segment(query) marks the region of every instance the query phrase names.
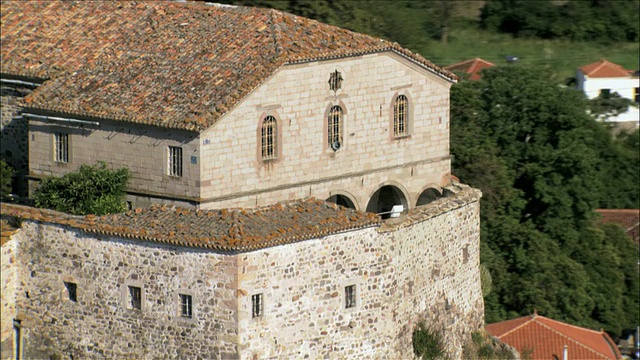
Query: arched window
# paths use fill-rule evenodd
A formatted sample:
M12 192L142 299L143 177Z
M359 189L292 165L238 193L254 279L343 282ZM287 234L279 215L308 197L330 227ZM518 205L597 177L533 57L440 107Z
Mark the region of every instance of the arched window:
M277 137L277 122L274 116L268 116L262 121L261 138L261 152L262 160L269 160L276 159L277 155L277 145L276 141Z
M328 133L328 144L332 149L337 150L341 146L342 142L343 118L343 109L339 106L333 106L330 110L328 117Z
M394 130L394 137L400 137L408 135L408 125L409 105L407 97L404 95L400 95L396 97L394 104L393 124Z

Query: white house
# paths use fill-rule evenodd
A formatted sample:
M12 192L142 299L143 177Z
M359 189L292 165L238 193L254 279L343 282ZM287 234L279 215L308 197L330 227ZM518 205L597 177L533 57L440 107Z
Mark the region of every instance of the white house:
M612 93L617 93L621 96L632 100L637 104L640 100L640 89L638 73L632 70L628 70L619 65L610 62L606 60L601 60L578 68L577 73L577 88L585 92L588 98L592 99L597 97L601 94ZM637 105L629 108L627 112L607 118L605 121L619 123L619 125L627 124L625 127L637 128L640 115Z

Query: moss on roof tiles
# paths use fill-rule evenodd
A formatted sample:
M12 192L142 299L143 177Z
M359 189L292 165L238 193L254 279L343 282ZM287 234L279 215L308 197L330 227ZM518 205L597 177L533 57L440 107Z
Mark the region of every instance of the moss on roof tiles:
M2 216L47 222L73 227L85 232L192 247L196 247L228 251L250 251L324 236L341 232L380 224L381 220L377 215L341 207L315 199L307 199L281 203L255 209L195 210L163 205L154 205L117 214L111 214L98 217L94 215L76 216L45 209L40 209L10 204L1 204Z
M2 5L2 60L1 71L4 75L51 79L24 100L27 108L195 131L201 131L209 127L279 68L285 64L351 56L375 52L393 51L450 80L455 80L455 76L394 43L274 10L244 7L221 7L190 3L146 2L85 2L7 2Z

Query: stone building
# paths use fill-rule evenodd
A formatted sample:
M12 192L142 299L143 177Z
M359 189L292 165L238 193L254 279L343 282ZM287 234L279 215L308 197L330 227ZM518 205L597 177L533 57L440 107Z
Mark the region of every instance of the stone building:
M286 358L413 358L412 331L417 322L422 320L444 333L448 352L454 358L460 358L465 340L483 325L483 305L479 275L479 192L463 185L451 186L451 195L409 211L407 215L382 222L378 216L312 199L292 201L255 209L195 210L158 205L100 217L78 216L2 203L3 234L2 257L2 359L9 358L19 353L26 358L217 358L265 359Z
M19 101L8 97L19 111L3 113L3 153L24 154L25 142L28 147L28 175L32 190L43 176L64 174L82 165L104 161L112 167L128 167L132 173L127 196L135 208L158 202L198 208L253 207L310 196L326 199L360 210L387 212L396 204L408 209L438 197L450 180L449 127L449 88L456 79L455 75L390 42L274 10L186 3L119 3L93 2L8 2L2 5L2 84L7 93L18 86L30 86L34 90ZM16 150L5 144L5 129L24 127L28 121L28 137Z
M449 89L457 77L394 43L273 10L188 3L97 2L7 2L2 4L2 152L12 163L24 168L32 191L42 177L73 171L81 165L103 161L112 167L128 167L132 174L127 195L133 209L123 214L84 217L2 203L2 357L61 358L412 358L411 336L417 322L423 320L445 334L448 353L458 359L468 335L482 326L484 315L479 273L479 192L451 179L449 145Z

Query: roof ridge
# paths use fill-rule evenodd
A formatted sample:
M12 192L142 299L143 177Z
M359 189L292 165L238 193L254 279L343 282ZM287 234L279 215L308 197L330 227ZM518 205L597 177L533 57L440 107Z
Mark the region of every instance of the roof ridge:
M539 315L537 316L552 322L558 323L562 325L567 326L581 330L585 330L591 332L593 332L597 334L602 334L603 332L604 331L599 331L587 328L582 327L567 323L563 322L553 319L543 316Z
M517 330L535 320L535 316L533 315L531 315L529 320L521 324L506 332L499 336L499 338L500 338L509 334ZM517 319L511 319L514 320L521 319L519 318L515 318ZM523 316L522 318L529 317L527 316Z
M537 322L537 323L551 331L558 334L559 335L564 338L565 338L583 348L587 349L587 350L596 354L606 359L611 359L607 356L597 351L570 337L561 332L554 329L547 325L542 322ZM581 328L579 329L584 330L588 330L592 331L591 329ZM561 324L572 326L572 325L560 322ZM597 332L598 334L602 334L602 332ZM541 316L542 317L546 319L548 319L548 318Z

